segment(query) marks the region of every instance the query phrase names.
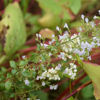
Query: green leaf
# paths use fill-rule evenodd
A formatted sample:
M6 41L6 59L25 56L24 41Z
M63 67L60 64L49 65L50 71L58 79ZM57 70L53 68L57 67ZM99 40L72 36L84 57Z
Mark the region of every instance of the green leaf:
M51 28L56 27L57 24L58 26L61 20L58 15L56 15L52 13L47 13L37 21L41 24L39 25L42 25L44 27L50 27Z
M25 17L24 17L26 25L27 35L29 36L31 34L35 33L39 31L41 27L38 22L38 20L40 16L39 15L35 15L28 13L26 13Z
M6 71L8 70L4 67L1 67L1 71L4 73L8 72Z
M41 100L48 100L48 96L47 93L46 93L42 91L37 91L33 94L37 95L37 97Z
M14 74L18 71L14 69L10 72L14 75L16 75Z
M39 55L36 53L32 53L32 56L30 57L30 61L35 62L33 63L38 63L40 58L39 59ZM38 44L38 46L39 46L39 45ZM39 48L38 47L38 49L39 49Z
M12 83L9 79L5 84L5 88L8 90L11 88L12 84Z
M92 81L94 88L94 95L97 100L100 99L100 66L95 64L84 62L83 63L83 68L88 75Z
M74 98L72 96L68 99L66 100L74 100Z
M10 4L6 7L3 18L0 22L1 29L0 32L4 31L5 39L6 41L4 46L4 50L5 52L9 57L13 55L11 54L14 54L17 50L21 48L21 46L25 43L26 39L26 33L25 24L24 22L22 13L20 8L19 7L18 3L12 3L14 4Z
M20 61L19 66L23 66L27 65L28 62L26 61Z
M55 15L59 15L62 10L61 6L58 4L60 3L58 3L54 0L36 0L38 1L40 6L45 12L49 12L52 13L52 10Z
M21 0L21 5L23 8L23 12L26 13L27 11L27 10L30 0L26 0L25 2L25 0Z
M69 0L70 4L69 5L70 10L71 9L74 14L78 14L78 13L81 8L81 0Z
M81 95L82 93L83 98L85 98L85 99L93 97L93 87L91 83L90 85L86 87L81 90Z
M15 61L10 61L10 65L12 68L16 68L16 64Z

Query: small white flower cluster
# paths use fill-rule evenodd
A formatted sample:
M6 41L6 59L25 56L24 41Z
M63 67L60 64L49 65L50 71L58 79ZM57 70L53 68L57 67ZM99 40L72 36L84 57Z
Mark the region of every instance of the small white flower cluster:
M49 69L45 68L45 71L41 72L41 74L39 74L36 78L36 80L41 80L42 82L41 81L42 86L48 85L46 83L46 80L51 81L59 81L61 79L60 75L69 77L70 79L74 79L76 78L77 70L77 65L73 63L69 63L66 65L65 65L62 62L63 62L71 61L72 62L77 60L77 55L79 56L81 60L84 60L85 58L91 60L91 55L90 55L93 48L100 46L100 39L96 38L98 37L93 37L92 39L86 40L88 38L84 37L83 36L85 35L81 35L84 30L84 29L82 30L81 26L80 29L80 33L78 34L73 34L71 37L68 27L67 23L66 25L65 23L64 28L67 28L68 31L64 32L64 34L63 35L59 35L58 38L55 38L55 35L52 35L52 40L47 43L49 44L44 43L40 43L41 46L48 49L50 45L51 46L57 46L55 45L56 43L56 39L59 45L59 48L57 49L59 49L57 53L57 57L61 58L62 60L63 61L61 62L62 64L58 64L55 68L51 68ZM87 24L84 25L91 25L91 28L94 28L96 26L94 22L89 22L89 19L83 15L81 15L81 17ZM50 89L52 90L56 90L58 87L58 85L50 85ZM53 52L49 51L47 56L54 57ZM57 31L60 31L61 30L58 26L56 27ZM29 84L27 80L25 83L27 85ZM60 70L61 72L59 75ZM41 36L36 36L39 37ZM63 69L62 67L63 65ZM61 70L62 69L64 70Z
M50 90L57 90L58 86L58 84L54 85L50 85Z
M70 41L69 40L68 36L69 38L69 34L66 32L65 34L61 35L59 35L59 41L60 39L62 43L64 39L68 39L66 41Z
M67 33L63 34L62 36L59 36L59 40L61 43L61 47L64 52L59 52L61 53L57 56L60 58L64 60L65 61L67 60L67 56L69 59L72 59L72 55L71 55L76 47L79 47L80 43L80 39L78 35L76 34L75 34L71 36L68 35L70 34L65 34ZM68 54L69 53L71 54Z
M100 46L100 39L96 37L93 37L94 46L97 46L95 45Z
M41 76L37 76L36 80L37 79L38 80L41 79L39 80L44 79L48 78L50 80L60 80L60 78L58 74L58 71L60 67L60 65L58 65L58 67L57 65L55 69L53 68L47 70L43 72Z
M67 74L71 79L75 79L77 70L77 67L74 63L70 63L70 67L68 69L68 67L64 70L63 74Z
M41 46L45 48L49 47L48 46L48 44L43 43L45 44L41 43L40 43Z
M87 56L88 59L91 60L90 51L91 53L92 48L94 48L98 46L100 46L100 39L98 39L95 37L94 36L92 42L90 42L90 43L86 41L84 42L82 41L80 45L80 48L75 49L74 52L74 53L79 55L82 60L84 60L84 56Z

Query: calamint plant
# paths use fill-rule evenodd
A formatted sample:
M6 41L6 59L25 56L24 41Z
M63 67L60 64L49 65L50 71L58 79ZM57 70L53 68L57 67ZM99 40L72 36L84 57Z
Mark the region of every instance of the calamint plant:
M58 25L56 28L56 34L52 34L52 39L50 40L45 39L42 35L37 33L36 35L37 47L35 52L30 53L30 55L26 56L22 56L22 60L20 59L17 61L10 61L10 66L12 66L8 69L5 67L1 67L0 76L0 91L1 89L0 96L1 100L13 98L16 100L20 99L21 100L42 100L40 94L41 94L43 89L47 87L51 90L55 90L59 89L59 85L58 82L63 80L66 78L70 79L72 81L78 78L78 74L81 70L83 67L83 61L91 61L92 59L91 54L92 56L92 49L100 46L100 34L99 36L100 29L100 25L96 26L95 20L99 18L95 16L93 17L95 17L93 21L89 21L89 19L83 15L81 15L82 20L82 24L83 25L78 28L79 29L77 33L71 34L69 27L67 23L66 22L63 29L61 29ZM48 95L44 93L45 97ZM55 35L58 34L60 35Z

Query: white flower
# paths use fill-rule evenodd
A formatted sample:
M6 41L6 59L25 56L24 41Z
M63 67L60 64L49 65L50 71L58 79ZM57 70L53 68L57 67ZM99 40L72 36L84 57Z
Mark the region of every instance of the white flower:
M40 76L38 76L37 75L36 80L39 80L40 78Z
M58 87L58 85L50 85L50 90L56 90Z
M93 37L94 42L97 38L98 37Z
M54 90L57 90L58 86L59 85L54 85Z
M60 56L59 54L58 57L64 60L65 61L66 61L65 54L64 52L60 52Z
M91 60L91 56L88 56L88 59Z
M23 57L22 55L22 59L25 59L26 58L25 54Z
M73 57L71 55L67 55L69 56L67 57L71 59Z
M69 69L69 71L68 75L71 76L73 73L71 69Z
M75 79L76 73L73 73L71 77L71 79Z
M95 16L94 15L93 19L97 19L99 17Z
M49 52L49 56L52 56L52 54L53 53Z
M79 27L79 30L82 31L82 27Z
M43 43L40 43L41 46L43 46Z
M62 69L61 68L61 64L58 64L55 69L58 70Z
M52 37L53 38L56 36L53 34Z
M74 69L74 72L77 72L77 69Z
M53 44L52 43L52 41L49 41L49 45Z
M79 58L82 60L84 60L84 58L82 57Z
M84 20L85 17L82 13L81 18Z
M44 48L45 48L49 45L46 44L44 44Z
M43 80L42 85L43 86L45 86L45 82Z
M85 18L85 22L88 23L89 21L89 19L87 18Z
M38 37L41 38L41 34L39 34Z
M70 69L66 68L63 73L66 74L68 74L69 70Z
M26 83L24 84L28 86L30 82L28 82L30 81L26 79L24 82Z
M53 88L53 85L50 85L50 90L53 90L54 86Z
M60 31L60 29L57 25L56 30L59 31Z
M95 23L94 22L90 22L91 26L94 27L95 25Z
M27 100L30 100L30 98L27 98Z
M39 36L39 34L37 32L36 35L37 39Z
M68 24L66 22L64 25L64 28L68 28Z
M69 34L68 31L64 31L64 34Z
M100 14L100 10L98 10L99 16Z
M52 39L51 41L52 43L55 42L55 39Z

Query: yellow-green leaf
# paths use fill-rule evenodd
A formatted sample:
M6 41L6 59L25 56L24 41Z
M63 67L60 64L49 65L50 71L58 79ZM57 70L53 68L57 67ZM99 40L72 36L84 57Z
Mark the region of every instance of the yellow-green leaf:
M3 32L2 34L6 37L5 38L4 50L7 56L11 56L13 54L25 43L26 39L26 33L25 26L22 13L20 8L18 4L19 3L12 3L14 4L10 4L6 7L3 18L0 22L0 28L1 26L0 31L0 33Z
M100 99L100 65L90 63L84 62L83 63L83 68L88 75L92 81L94 88L94 95L97 100Z

